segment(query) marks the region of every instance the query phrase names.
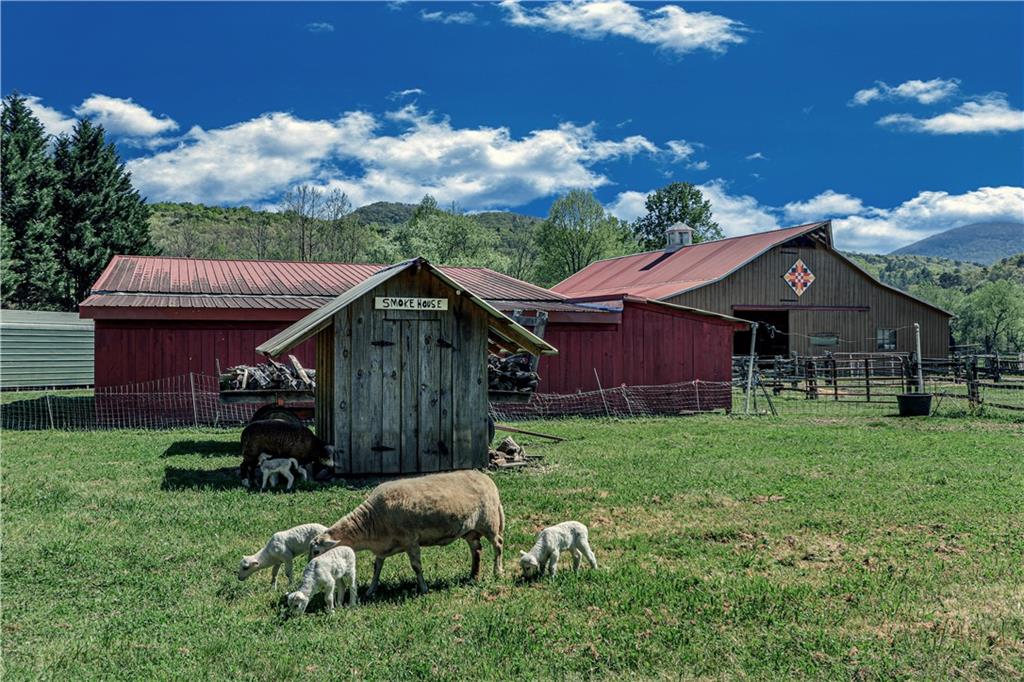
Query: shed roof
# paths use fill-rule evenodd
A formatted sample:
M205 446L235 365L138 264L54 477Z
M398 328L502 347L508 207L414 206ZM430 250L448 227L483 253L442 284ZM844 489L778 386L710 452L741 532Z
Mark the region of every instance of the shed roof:
M831 226L829 220L789 228L694 244L670 253L660 250L608 259L593 263L554 286L553 290L570 298L591 297L602 295L616 296L626 294L653 299L663 299L720 280L775 246L808 233L817 232L831 246Z
M81 305L99 305L92 296L129 293L165 296L227 296L235 299L221 303L217 307L264 307L255 297L335 297L353 287L387 266L375 264L329 263L287 261L208 259L115 255L92 287L91 296ZM500 300L565 300L563 295L486 268L458 267L440 267L442 271L481 297ZM159 304L159 299L152 299L149 304Z
M281 354L325 328L330 322L334 314L410 267L425 267L448 285L461 291L475 304L484 310L489 316L489 326L492 333L536 355L556 355L556 349L502 313L484 300L471 288L456 281L442 269L419 257L381 269L321 307L257 347L257 352L272 356Z

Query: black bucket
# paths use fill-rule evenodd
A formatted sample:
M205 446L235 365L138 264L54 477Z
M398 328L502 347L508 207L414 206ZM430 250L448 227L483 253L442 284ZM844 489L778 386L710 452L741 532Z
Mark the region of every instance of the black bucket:
M904 393L897 396L900 417L915 416L929 416L930 410L932 395L924 393Z

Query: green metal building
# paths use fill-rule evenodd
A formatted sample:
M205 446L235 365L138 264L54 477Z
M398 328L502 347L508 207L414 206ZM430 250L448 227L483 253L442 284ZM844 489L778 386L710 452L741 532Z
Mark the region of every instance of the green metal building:
M0 386L3 390L18 388L72 387L91 386L94 382L94 324L92 319L80 319L77 313L11 310L0 310Z

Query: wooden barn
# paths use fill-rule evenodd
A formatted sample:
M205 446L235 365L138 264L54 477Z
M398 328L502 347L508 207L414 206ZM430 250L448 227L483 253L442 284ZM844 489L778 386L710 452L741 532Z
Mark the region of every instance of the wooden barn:
M668 245L665 249L595 262L552 288L576 302L630 295L732 315L760 323L756 341L758 355L819 354L826 352L912 352L914 345L912 324L921 324L922 353L926 358L947 356L950 341L948 312L893 287L881 283L835 249L829 220L795 227L695 244L691 243L692 230L684 225L674 226L667 231ZM734 335L734 353L749 354L750 330L741 330Z
M488 396L487 359L489 348L499 347L514 353L523 350L535 355L555 355L557 349L538 338L421 257L381 270L259 346L257 351L274 358L309 339L315 340L317 377L316 400L316 432L335 448L334 468L341 474L406 474L483 467L488 463Z
M115 256L93 286L89 297L80 305L80 317L95 319L95 383L99 388L152 381L194 373L215 376L216 368L262 361L255 347L375 274L383 265ZM540 359L540 393L572 393L622 385L660 385L696 380L729 381L732 335L739 321L728 315L703 311L641 296L605 296L605 300L576 302L564 295L485 268L440 267L441 271L494 307L532 327L540 315L547 317L543 337L560 349L559 355ZM291 350L306 367L315 364L314 340L307 340ZM725 408L708 401L705 409Z

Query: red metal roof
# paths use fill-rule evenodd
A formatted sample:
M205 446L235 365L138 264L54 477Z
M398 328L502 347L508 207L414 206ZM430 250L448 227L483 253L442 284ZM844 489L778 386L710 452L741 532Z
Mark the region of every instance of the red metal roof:
M775 246L807 233L823 228L831 244L830 224L826 221L777 230L695 244L669 254L662 250L631 255L595 262L556 285L552 289L571 298L607 296L611 297L627 294L652 299L666 298L719 280Z
M93 286L90 295L79 307L291 308L315 309L369 277L385 266L369 264L323 263L284 261L220 260L117 255L113 258ZM482 298L489 300L518 301L563 301L565 296L486 268L442 267L446 274Z

